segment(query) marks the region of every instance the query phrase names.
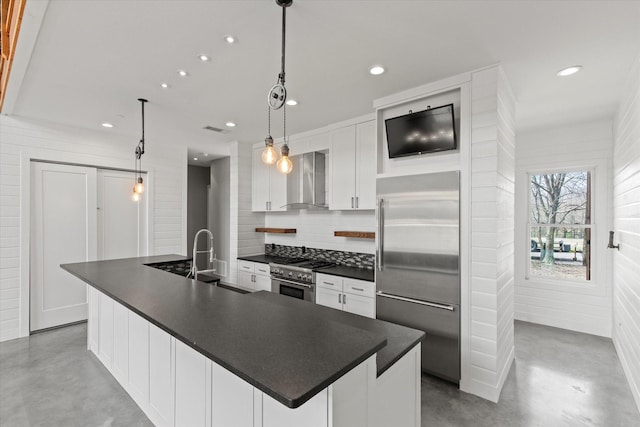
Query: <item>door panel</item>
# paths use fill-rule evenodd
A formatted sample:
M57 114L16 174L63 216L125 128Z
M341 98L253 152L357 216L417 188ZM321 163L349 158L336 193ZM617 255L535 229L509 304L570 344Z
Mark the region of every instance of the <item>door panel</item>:
M133 202L131 198L132 188L136 178L132 172L104 170L99 170L98 175L98 235L99 239L98 256L100 260L143 256L146 255L146 226L145 215L148 196L144 195L138 202Z
M32 331L87 319L87 289L84 283L61 269L60 264L95 260L97 255L96 212L96 169L85 167L31 162L31 261L30 330Z

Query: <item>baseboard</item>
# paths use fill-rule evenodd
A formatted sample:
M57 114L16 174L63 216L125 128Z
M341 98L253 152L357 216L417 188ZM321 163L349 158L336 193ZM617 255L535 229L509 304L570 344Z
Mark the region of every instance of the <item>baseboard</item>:
M634 378L630 367L628 363L624 353L618 343L617 337L614 335L612 339L615 349L621 364L634 399L639 412L640 412L640 378Z
M0 331L0 342L8 341L14 339L21 338L18 328L14 328L10 329L4 329Z
M496 403L499 401L502 388L505 382L515 358L515 347L512 347L508 356L507 361L500 372L496 385L494 385L472 379L461 379L460 384L460 390L467 393L472 394L490 401Z
M541 316L529 313L521 313L515 312L515 320L519 320L532 323L564 329L572 331L594 335L608 338L612 338L611 328L611 324L606 324L606 322L601 322L595 321L586 323L584 322L578 322L574 319L563 319L551 318L547 316Z

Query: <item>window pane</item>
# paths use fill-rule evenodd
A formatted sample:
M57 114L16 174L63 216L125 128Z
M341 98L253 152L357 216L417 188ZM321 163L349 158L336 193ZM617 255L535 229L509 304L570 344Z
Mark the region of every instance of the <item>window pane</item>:
M530 238L530 276L541 277L563 280L590 280L591 270L590 248L591 228L578 228L561 225L556 227L546 226L531 227Z
M533 175L530 179L530 207L529 222L533 224L591 224L591 188L591 172L583 171L581 172L573 172Z

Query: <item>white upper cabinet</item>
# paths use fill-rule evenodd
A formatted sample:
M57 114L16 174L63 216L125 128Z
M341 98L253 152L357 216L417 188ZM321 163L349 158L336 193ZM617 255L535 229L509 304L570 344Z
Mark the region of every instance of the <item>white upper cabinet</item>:
M273 211L285 211L286 197L286 175L278 172L274 165L267 165L262 162L261 156L264 149L263 145L253 149L252 186L252 211L256 212ZM281 144L274 144L274 148L279 154Z
M375 178L376 174L375 157L376 142L375 135L375 120L335 129L331 133L330 160L331 164L330 183L330 209L337 210L375 209Z

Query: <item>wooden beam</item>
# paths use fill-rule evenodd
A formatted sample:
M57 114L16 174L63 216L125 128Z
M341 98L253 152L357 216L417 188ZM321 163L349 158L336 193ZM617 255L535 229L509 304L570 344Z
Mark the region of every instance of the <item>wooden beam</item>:
M0 48L1 52L0 61L0 110L1 112L4 101L16 47L23 16L26 0L0 0L0 10L2 14L0 26Z

